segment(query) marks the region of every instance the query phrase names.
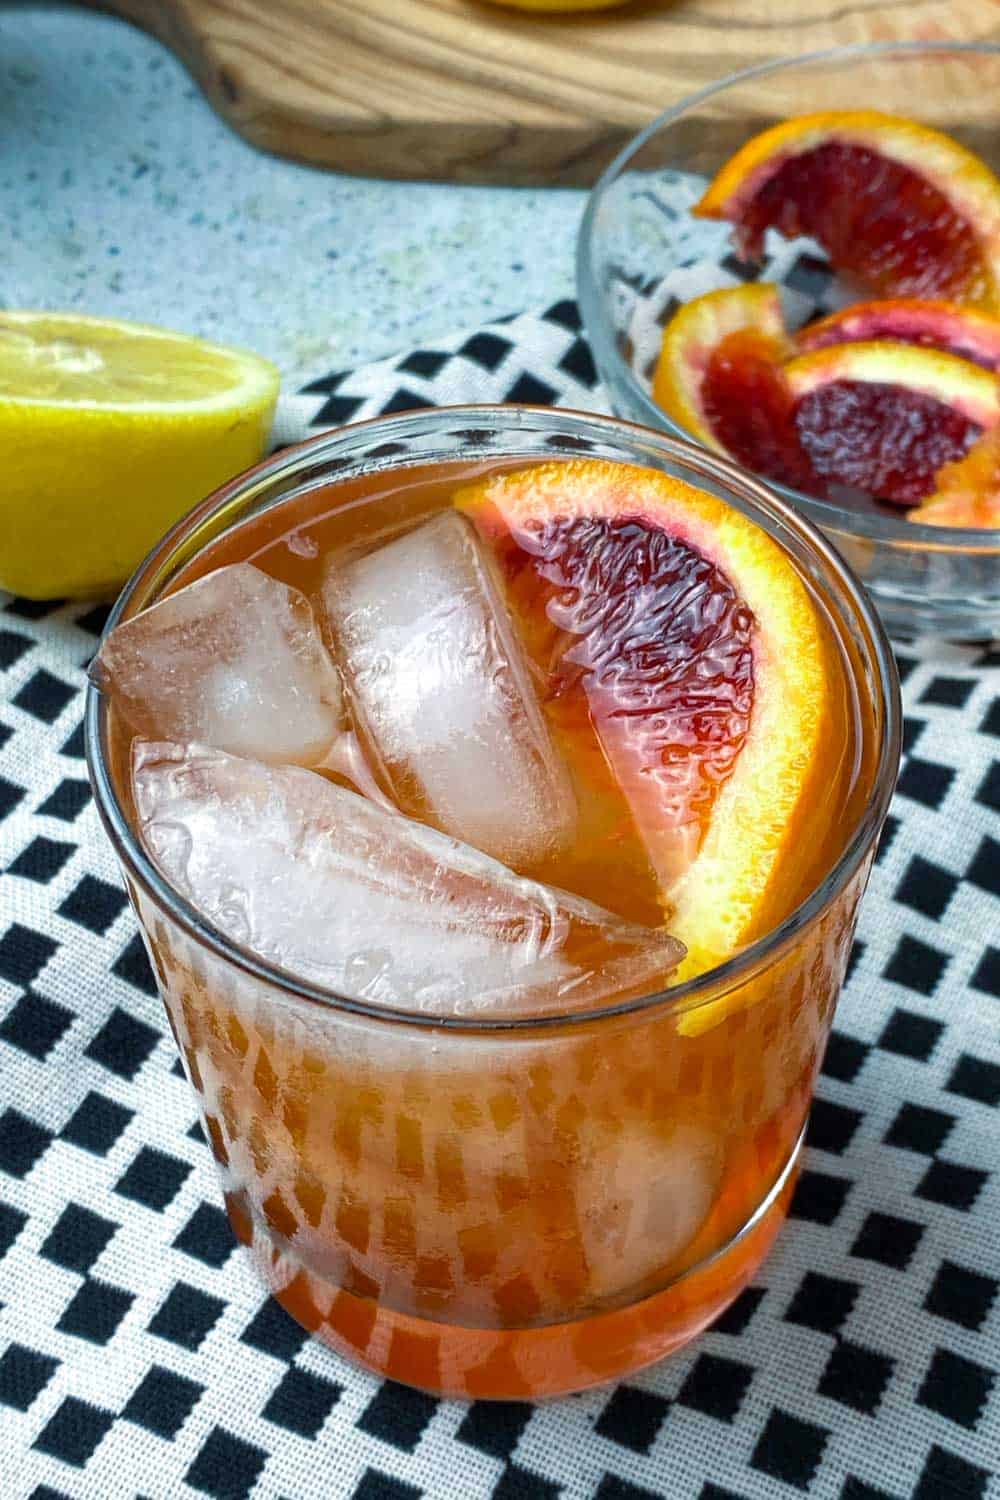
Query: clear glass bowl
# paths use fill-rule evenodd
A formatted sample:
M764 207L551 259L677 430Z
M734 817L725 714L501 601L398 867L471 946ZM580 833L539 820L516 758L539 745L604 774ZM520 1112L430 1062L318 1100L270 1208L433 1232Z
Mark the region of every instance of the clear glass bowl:
M844 48L751 68L702 91L657 118L624 149L594 187L581 228L577 264L579 299L598 369L618 414L676 435L686 436L651 398L651 378L663 328L678 302L748 277L732 252L729 224L697 220L689 212L716 171L752 135L794 114L826 109L871 107L907 116L948 132L1000 171L1000 44L916 43ZM922 632L980 639L1000 632L1000 531L922 526L873 501L855 509L786 489L781 492L833 540L864 581L890 630L905 635ZM759 279L778 281L792 326L848 300L814 241L786 242L771 230Z

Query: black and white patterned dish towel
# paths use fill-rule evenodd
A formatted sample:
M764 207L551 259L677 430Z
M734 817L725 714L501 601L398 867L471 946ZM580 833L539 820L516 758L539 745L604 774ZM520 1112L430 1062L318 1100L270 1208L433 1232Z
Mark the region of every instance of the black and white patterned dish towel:
M694 1347L624 1384L544 1406L442 1402L355 1371L304 1334L265 1294L234 1241L113 858L90 802L82 757L81 688L106 611L0 601L0 1500L181 1500L558 1500L765 1500L802 1495L830 1500L986 1500L1000 1496L1000 697L1000 651L919 641L899 649L906 710L906 757L826 1060L793 1213L756 1282ZM348 374L327 376L281 406L278 439L417 404L508 400L603 408L575 304L566 302Z

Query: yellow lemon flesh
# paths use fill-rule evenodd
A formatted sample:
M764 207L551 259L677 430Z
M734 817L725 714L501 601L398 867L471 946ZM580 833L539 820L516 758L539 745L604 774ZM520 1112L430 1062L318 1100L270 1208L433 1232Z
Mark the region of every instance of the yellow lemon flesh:
M612 8L628 3L628 0L491 0L492 4L524 11L549 12L565 12L599 10Z
M113 594L165 530L211 490L261 457L266 444L280 379L274 365L256 355L146 325L77 315L40 312L0 312L0 449L4 456L0 496L0 587L33 599Z

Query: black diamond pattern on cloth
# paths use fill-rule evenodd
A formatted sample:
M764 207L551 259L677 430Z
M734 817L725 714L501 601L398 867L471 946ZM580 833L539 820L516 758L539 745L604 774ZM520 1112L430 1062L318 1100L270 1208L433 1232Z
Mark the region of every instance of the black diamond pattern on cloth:
M984 1500L1000 1494L1000 1117L1000 652L922 640L899 648L908 723L906 763L860 922L859 936L822 1074L791 1218L755 1282L692 1348L620 1385L547 1405L442 1402L358 1372L319 1346L264 1294L223 1218L213 1171L110 849L98 825L81 765L82 670L105 614L88 604L37 604L0 597L0 1494L3 1499L208 1496L218 1500L557 1500L764 1500L798 1494L854 1500ZM323 375L281 403L275 441L288 444L324 426L410 405L522 399L603 410L575 304L564 302L356 370ZM794 268L800 293L815 295L822 271L806 257Z

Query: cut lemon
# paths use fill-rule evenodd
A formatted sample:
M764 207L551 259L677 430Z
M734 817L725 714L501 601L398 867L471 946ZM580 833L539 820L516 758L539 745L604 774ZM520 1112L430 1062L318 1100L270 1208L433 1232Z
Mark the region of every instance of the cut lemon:
M739 251L749 258L759 258L766 230L773 227L788 238L811 235L825 248L834 266L886 296L944 297L989 308L1000 306L1000 181L981 159L945 134L905 118L870 110L820 112L792 118L752 138L721 169L694 212L700 216L733 221Z
M810 594L789 558L766 533L726 503L667 474L604 461L568 461L487 478L460 491L455 502L488 530L495 514L530 556L535 576L529 599L568 635L590 717L658 876L671 931L689 950L673 982L703 974L768 929L793 885L789 870L802 867L802 841L817 837L827 801L820 787L832 689L829 648Z
M278 372L269 362L253 354L150 326L70 314L0 311L0 439L5 457L0 506L0 586L28 597L105 596L113 593L167 528L208 492L262 456L278 391Z

